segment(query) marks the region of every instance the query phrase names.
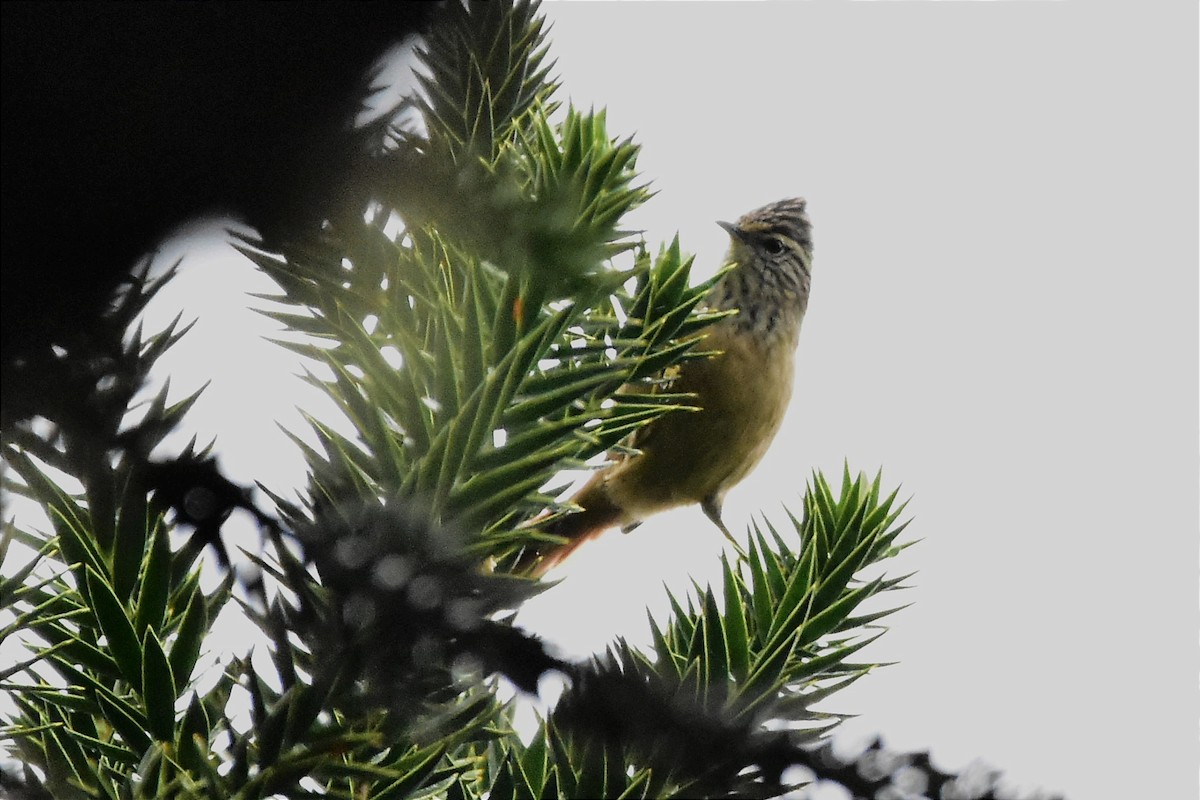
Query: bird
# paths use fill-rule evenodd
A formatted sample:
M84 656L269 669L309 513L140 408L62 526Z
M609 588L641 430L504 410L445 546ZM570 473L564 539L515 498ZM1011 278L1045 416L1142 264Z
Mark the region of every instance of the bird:
M698 504L706 516L737 547L737 542L721 518L725 495L757 466L780 427L791 398L796 348L810 293L813 245L806 200L790 197L746 213L735 222L717 222L731 237L726 263L733 265L713 286L703 302L711 311L737 310L709 326L702 345L712 356L684 361L665 377L671 392L692 393L697 410L674 410L641 427L568 501L580 510L558 516L538 515L529 524L566 541L562 544L527 547L516 560L516 572L539 578L589 540L616 526L629 533L651 515L676 507Z

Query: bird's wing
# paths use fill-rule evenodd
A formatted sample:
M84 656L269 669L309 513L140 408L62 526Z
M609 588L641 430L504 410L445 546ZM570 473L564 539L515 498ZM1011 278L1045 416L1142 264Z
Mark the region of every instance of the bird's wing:
M681 374L681 368L678 364L666 370L648 381L635 384L628 384L621 390L627 394L645 394L656 395L676 390ZM620 461L629 457L627 450L641 450L654 439L656 430L661 428L655 422L651 422L638 428L621 442L622 447L627 449L621 455Z

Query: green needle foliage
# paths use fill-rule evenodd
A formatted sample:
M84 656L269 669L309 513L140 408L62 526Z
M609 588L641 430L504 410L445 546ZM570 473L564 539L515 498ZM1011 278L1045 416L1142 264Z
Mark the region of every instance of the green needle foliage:
M652 620L657 668L683 682L696 675L695 685L704 692L719 692L742 714L761 713L765 709L796 723L826 719L827 715L811 712L811 705L866 673L874 665L849 663L845 660L879 635L861 636L860 632L894 608L853 617L858 606L876 595L899 586L904 577L857 582L854 578L869 566L899 551L894 541L904 526L895 524L903 506L894 508L895 494L880 498L881 480L852 479L846 473L840 497L835 497L822 475L816 473L806 495L804 521L790 518L797 538L789 541L766 522L766 531L755 525L749 558L741 571L723 561L723 599L719 601L711 588L697 588L698 600L688 602L686 610L673 598L674 617L664 631Z
M20 427L3 445L14 489L40 502L51 522L45 531L6 525L4 544L20 541L36 554L25 564L3 563L1 634L22 636L29 658L0 672L3 690L16 703L0 734L25 766L24 793L61 798L528 798L777 796L789 765L816 765L810 749L839 719L813 706L873 667L851 659L879 633L876 623L893 609L870 603L903 579L863 576L899 550L901 505L874 480L844 474L840 492L815 474L789 531L756 525L747 559L723 562L723 583L673 600L670 619L653 625L653 647L645 652L618 640L606 655L582 666L560 662L504 615L542 587L507 570L541 534L525 523L542 512L564 513L549 485L556 474L608 451L663 414L688 413L694 398L656 391L660 376L685 359L710 356L697 345L716 316L699 307L712 282L694 283L678 240L652 251L620 225L627 213L650 197L635 170L638 147L607 134L604 113L563 108L555 101L543 21L534 2L448 3L423 52L419 127L395 130L378 158L378 201L361 222L337 221L288 241L240 244L281 287L268 314L289 331L279 342L309 359L308 379L336 402L351 430L310 417L316 448L292 435L310 470L307 493L297 505L275 498L279 522L255 510L265 543L237 557L255 564L262 577L202 590L197 556L209 546L229 565L219 526L234 508L251 508L245 491L221 478L202 449L163 466L144 457L195 399L168 406L164 389L130 430L118 434L150 364L182 333L173 329L119 346L121 334L157 287L139 282L112 319L116 345L105 369L74 376L86 414L62 413L48 437ZM548 670L565 673L571 684L556 710L526 744L512 731L512 705L498 699L498 673L530 692ZM197 671L214 621L224 608L256 621L271 668L241 652L208 676ZM192 503L201 488L216 510L197 515Z
M27 646L28 658L0 670L0 684L18 709L0 732L21 762L42 772L36 783L54 798L160 796L185 766L206 761L208 746L200 741L216 732L205 716L222 715L224 703L194 695L185 714L178 713L213 619L231 595L231 578L207 593L201 587L196 548L173 550L162 508L148 499L143 461L117 444L150 450L193 404L196 395L168 405L166 386L149 403L140 420L118 435L151 364L185 332L175 326L146 338L139 329L124 343L121 336L169 276L157 281L136 278L109 316L99 338L63 356L63 403L49 410L47 434L26 426L5 432L4 461L17 480L6 480L6 489L39 502L49 522L48 531L29 530L7 521L0 541L2 638L17 634ZM12 544L24 544L34 555L22 564L14 563ZM102 454L122 452L114 461Z

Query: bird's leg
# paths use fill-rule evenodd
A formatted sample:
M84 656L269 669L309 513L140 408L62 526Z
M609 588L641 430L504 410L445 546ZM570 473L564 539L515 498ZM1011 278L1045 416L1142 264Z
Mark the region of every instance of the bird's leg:
M742 560L747 561L748 555L725 525L721 517L722 498L716 495L712 495L703 500L700 505L702 510L707 518L712 521L732 545Z

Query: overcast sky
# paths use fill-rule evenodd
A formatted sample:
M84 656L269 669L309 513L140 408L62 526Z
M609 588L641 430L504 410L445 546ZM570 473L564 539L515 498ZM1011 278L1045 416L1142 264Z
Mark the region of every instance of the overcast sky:
M825 706L862 715L844 727L849 734L882 733L894 747L931 750L949 768L981 755L1022 785L1065 791L1070 798L1194 797L1196 770L1197 498L1196 15L1171 17L1147 5L1074 3L666 4L547 5L558 72L575 103L607 105L613 134L635 133L645 149L638 164L660 192L638 218L653 241L676 231L710 270L720 261L725 234L712 223L783 196L808 198L816 246L813 293L799 351L795 400L786 424L762 466L727 503L730 525L794 500L810 470L877 469L912 498L912 535L923 539L896 568L919 571L905 609L866 657L900 663L872 674ZM595 616L594 625L563 624L581 649L640 628L640 602L662 578L683 587L685 574L704 575L721 541L695 510L669 515L579 554L559 598L547 598L543 615ZM630 597L609 614L614 574Z
M910 534L923 540L892 566L896 572L918 570L888 633L862 655L890 663L826 703L826 710L859 714L843 728L849 740L879 732L896 749L931 749L936 765L953 770L980 756L1024 787L1059 791L1079 800L1195 796L1197 756L1197 160L1196 7L1187 3L885 3L590 4L562 2L545 5L564 95L582 107L606 106L612 135L634 135L644 149L638 165L658 193L633 221L653 244L679 233L704 275L719 266L727 237L714 223L788 195L808 198L816 242L813 293L799 348L795 401L764 464L727 500L725 520L739 530L759 510L781 520L781 502L796 508L810 471L883 470L884 481L912 497ZM677 591L710 579L724 541L697 510L682 510L584 548L560 573L565 583L528 608L520 619L573 655L598 651L616 635L646 642L645 607L663 608L663 583ZM243 267L217 258L172 289L202 321L179 347L176 364L220 362L197 427L218 436L230 474L281 488L300 484L304 470L273 425L299 426L287 396L270 391L293 369L231 310L205 316L195 281L218 286Z

